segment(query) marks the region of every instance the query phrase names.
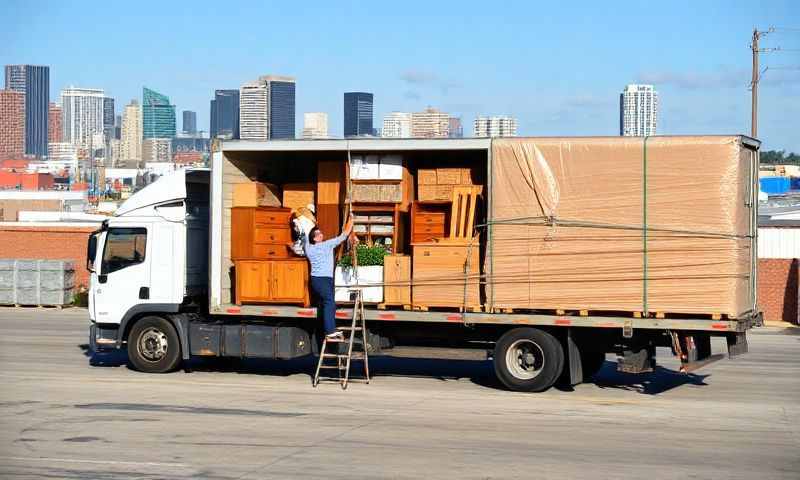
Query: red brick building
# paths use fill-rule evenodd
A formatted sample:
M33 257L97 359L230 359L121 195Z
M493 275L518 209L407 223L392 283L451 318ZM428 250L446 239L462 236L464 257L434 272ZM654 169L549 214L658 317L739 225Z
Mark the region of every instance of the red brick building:
M89 277L85 267L87 242L89 233L97 229L100 225L82 224L75 225L54 223L48 225L26 226L12 225L0 223L0 247L0 258L9 259L50 259L71 260L75 262L76 286L87 286Z
M0 90L0 158L21 157L25 154L25 94L22 92L7 90Z
M31 173L12 171L0 171L0 189L40 190L49 190L53 188L54 184L54 178L52 174L48 173Z
M49 105L48 116L48 143L59 143L63 141L62 108L56 104L51 102Z

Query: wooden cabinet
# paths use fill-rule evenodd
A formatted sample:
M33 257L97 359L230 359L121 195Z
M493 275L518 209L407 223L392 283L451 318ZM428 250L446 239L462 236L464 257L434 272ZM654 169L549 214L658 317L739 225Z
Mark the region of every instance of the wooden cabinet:
M445 237L446 227L448 214L451 204L450 202L432 203L423 203L415 201L412 205L411 212L411 243L422 243Z
M480 306L480 296L479 292L480 278L479 252L480 246L476 239L474 245L443 243L428 243L412 245L413 264L412 299L414 305L426 306L461 307L475 308Z
M306 259L296 259L270 260L241 260L235 261L235 275L236 279L235 302L238 306L244 303L296 303L305 306L309 305L308 282L308 264Z
M290 226L291 210L286 208L268 207L249 208L245 207L233 207L231 211L231 257L234 261L241 259L261 259L290 258L291 231Z
M411 257L407 255L388 255L384 257L384 303L391 305L411 305Z

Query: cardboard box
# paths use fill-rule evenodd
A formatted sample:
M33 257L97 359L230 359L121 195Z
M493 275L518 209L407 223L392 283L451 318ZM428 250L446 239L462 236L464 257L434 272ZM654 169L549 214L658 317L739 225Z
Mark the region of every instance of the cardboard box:
M233 198L232 207L256 207L260 206L281 207L280 192L280 188L274 185L257 182L250 182L246 183L235 184L233 188Z
M437 185L437 177L435 169L419 169L417 173L418 185Z
M350 173L351 179L358 180L374 180L379 179L380 169L380 159L378 155L353 155L350 160Z
M461 184L462 174L462 168L436 168L437 184L442 185L456 185Z
M379 170L379 178L389 180L401 180L403 177L403 171L404 169L402 156L398 155L385 155L380 157Z
M296 210L309 204L315 204L315 194L316 186L312 183L288 183L283 185L283 207Z

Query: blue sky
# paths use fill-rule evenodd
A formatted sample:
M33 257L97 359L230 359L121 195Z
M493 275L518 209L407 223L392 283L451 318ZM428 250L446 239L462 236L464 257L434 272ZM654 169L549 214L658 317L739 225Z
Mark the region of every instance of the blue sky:
M285 74L297 77L297 129L302 129L302 112L323 111L329 114L331 135L342 134L342 93L349 90L374 92L376 127L386 112L419 110L430 105L461 116L468 132L476 114L510 114L518 117L521 135L618 135L618 95L626 83L654 82L661 98L659 134L750 133L750 36L754 26L794 28L767 35L762 46L794 49L762 55L762 64L772 67L764 76L760 92L760 136L766 149L800 150L800 4L793 1L527 2L346 2L166 1L68 1L4 0L5 23L0 35L0 62L51 65L51 99L67 85L102 88L116 99L118 112L132 98L140 98L143 85L168 95L179 111L197 110L199 127L208 130L209 102L215 88L234 88L263 74Z

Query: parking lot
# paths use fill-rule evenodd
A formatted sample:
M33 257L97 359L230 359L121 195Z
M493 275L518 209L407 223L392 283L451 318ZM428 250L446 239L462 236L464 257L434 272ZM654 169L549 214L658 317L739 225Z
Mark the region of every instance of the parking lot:
M372 361L375 377L369 385L355 383L345 392L333 383L311 388L312 359L290 362L193 362L193 371L159 375L140 374L125 367L125 355L90 356L87 345L88 320L84 310L0 309L0 475L4 478L345 478L792 478L800 477L800 329L763 328L750 335L750 354L719 362L688 376L675 373L676 361L661 350L656 374L640 377L616 373L611 355L594 383L536 394L511 393L498 388L489 362L477 360L426 360L384 357ZM715 343L715 351L724 351L724 343Z

